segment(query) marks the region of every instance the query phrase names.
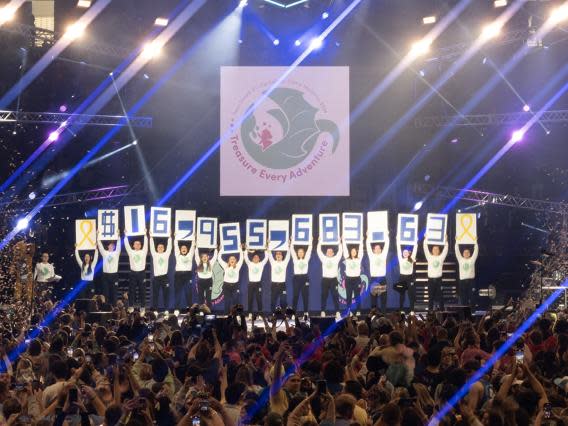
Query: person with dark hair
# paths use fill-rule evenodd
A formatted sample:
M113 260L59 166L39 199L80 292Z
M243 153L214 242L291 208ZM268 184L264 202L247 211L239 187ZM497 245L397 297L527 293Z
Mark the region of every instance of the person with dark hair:
M146 303L146 287L145 283L146 275L146 263L148 251L148 238L145 232L143 238L143 242L136 240L131 244L128 236L125 236L124 241L125 248L129 257L130 268L128 301L131 306L145 307Z
M459 270L458 292L461 305L470 305L472 300L472 296L475 289L475 265L479 251L477 241L473 245L473 254L469 246L464 247L462 254L460 245L456 238L455 249L455 255L458 262Z
M309 312L309 278L308 276L309 264L312 252L312 245L310 241L307 247L292 245L290 247L290 252L293 263L293 269L294 273L293 280L293 288L292 307L297 312L300 295L302 296L304 312Z
M98 252L95 248L93 258L89 252L85 253L82 259L80 255L78 250L76 247L75 252L75 258L81 269L81 284L83 287L79 293L79 297L85 297L86 294L90 295L94 294L94 290L93 285L95 270L98 260Z
M345 261L345 281L346 301L348 309L352 310L352 301L354 297L355 299L354 309L356 310L359 305L358 297L360 296L361 288L361 267L363 255L363 244L362 240L358 245L352 245L348 247L347 241L343 241L343 253Z
M162 291L164 303L164 308L168 310L169 304L170 285L168 272L169 270L169 261L172 250L172 242L171 237L168 237L165 243L161 242L155 243L154 237L150 237L150 250L153 262L152 300L152 306L157 310L159 306L159 300L160 290Z
M440 310L444 311L444 299L442 285L443 268L444 262L448 252L448 245L447 241L445 242L442 251L439 245L433 245L431 251L430 250L427 240L423 240L424 252L428 265L428 287L429 307L429 311L432 312L436 301L438 303Z
M399 294L399 311L403 310L406 294L408 291L409 301L410 312L414 310L415 296L414 266L418 247L416 243L410 247L405 247L403 248L397 236L397 254L399 266L399 281L394 288Z
M46 387L43 392L42 399L42 406L47 407L57 398L59 394L64 388L69 375L69 370L66 362L60 360L56 360L50 364L50 371L54 378L56 382L51 385Z
M327 302L329 294L331 293L332 301L336 312L336 316L339 316L339 296L337 291L338 279L338 273L339 263L343 254L342 246L338 245L336 250L329 245L324 253L322 249L322 243L321 238L318 241L317 250L318 256L322 264L321 298L321 317L325 316L325 312L327 308Z
M102 258L103 267L102 280L102 291L107 301L111 306L115 304L117 300L118 278L118 269L122 243L120 237L116 240L104 241L101 240L101 230L99 227L97 242L97 246ZM106 242L106 249L104 245Z
M285 309L287 306L287 294L286 289L287 267L291 257L289 253L288 254L289 248L287 242L282 249L275 251L267 250L266 252L271 268L271 310L274 311L278 305L279 306Z
M386 313L387 299L387 283L386 279L387 259L390 241L387 233L382 247L380 242L371 242L372 238L367 234L366 242L367 254L369 259L370 275L370 291L372 299L372 307L377 308L378 306L378 301L380 298L380 308L383 313Z
M262 277L265 265L268 261L267 253L264 253L262 260L258 250L249 250L243 253L244 260L248 268L248 275L249 281L247 299L247 311L248 309L250 319L252 319L252 314L254 311L253 303L256 299L257 308L257 312L263 312L262 295Z

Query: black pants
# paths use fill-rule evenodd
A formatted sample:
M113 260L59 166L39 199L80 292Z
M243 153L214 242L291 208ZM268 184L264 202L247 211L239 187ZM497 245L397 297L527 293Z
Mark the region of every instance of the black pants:
M191 307L192 303L192 271L176 271L174 279L175 301L174 306L179 309L182 309L186 307ZM184 288L186 292L186 306L184 306L183 296Z
M118 273L102 273L102 294L105 296L106 302L113 306L115 305L117 297Z
M249 312L252 313L253 311L253 303L256 298L257 308L258 312L263 312L262 303L262 282L249 282L248 289L248 293L247 297L248 305L247 307Z
M407 284L407 290L405 291L399 292L399 310L402 311L404 307L405 298L407 292L408 294L410 311L414 311L415 301L415 293L416 295L414 277L413 275L400 275L399 282Z
M380 299L380 308L381 312L386 313L387 297L386 284L386 277L371 277L371 291L372 308L378 308L379 302ZM385 291L379 294L373 294L375 290L374 289L379 286L384 287Z
M339 310L339 306L337 288L337 278L327 278L323 277L321 283L321 310L324 311L326 310L327 301L330 291L335 310L337 311Z
M145 271L131 271L129 278L129 306L134 306L145 307L146 303L145 284Z
M437 300L440 310L444 310L444 301L442 289L442 277L438 278L429 278L428 281L429 305L429 311L433 311L435 302Z
M198 304L206 304L211 305L211 298L213 281L212 278L207 278L203 279L198 277L197 281L198 297Z
M88 298L92 298L92 297L94 293L94 281L81 280L80 284L79 285L81 288L77 294L77 298L83 299Z
M271 308L273 312L278 305L285 309L287 306L286 283L280 283L272 282L271 287Z
M351 309L353 298L355 298L355 304L354 308L356 309L359 303L357 298L360 293L361 280L360 276L356 277L350 277L346 276L345 278L346 296L346 300L348 309Z
M160 289L162 290L164 302L164 308L168 310L169 304L169 278L167 274L166 275L162 275L154 277L152 285L152 296L153 294L152 302L155 309L159 308L159 297Z
M309 279L307 274L301 274L299 275L293 275L293 290L292 305L295 311L299 310L298 309L298 305L299 299L301 294L303 302L303 307L304 311L309 312Z
M472 293L475 289L475 279L465 279L463 280L459 280L458 285L458 290L459 300L461 305L470 305L472 300Z
M223 282L223 291L225 303L225 309L228 314L232 306L236 304L240 303L240 292L239 283L231 283Z

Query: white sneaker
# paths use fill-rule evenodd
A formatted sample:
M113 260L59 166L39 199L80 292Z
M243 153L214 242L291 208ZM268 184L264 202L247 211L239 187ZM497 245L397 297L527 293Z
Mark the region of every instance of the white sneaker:
M321 313L321 317L325 317L326 313L325 315L325 311L322 310Z

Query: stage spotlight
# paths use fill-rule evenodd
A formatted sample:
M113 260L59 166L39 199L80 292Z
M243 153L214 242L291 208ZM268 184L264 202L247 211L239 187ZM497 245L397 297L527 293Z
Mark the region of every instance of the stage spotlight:
M426 74L424 69L422 69L419 71L419 74L421 77L425 77L425 73Z
M425 18L424 16L422 20L424 25L428 25L436 23L437 19L436 16L426 16Z
M91 5L91 0L79 0L77 4L77 7L82 8L89 8Z
M30 200L34 200L36 197L36 193L32 191L33 192L29 193L28 197Z
M322 47L323 43L323 41L321 37L316 37L312 39L310 43L310 47L313 49L318 49Z
M65 36L73 40L82 37L84 34L86 26L82 23L77 22L73 24L68 26L66 32L65 31Z
M5 6L0 9L0 23L4 23L13 20L15 16L15 9L9 6Z
M495 0L494 3L494 7L497 8L503 7L507 6L508 3L507 0Z
M483 39L488 40L497 37L501 32L502 27L500 23L496 22L492 22L494 23L489 24L484 27L483 27L481 35Z
M143 74L144 79L149 79L150 78L148 74L146 73Z
M278 46L280 43L279 39L275 39L274 38L273 43L274 46Z
M165 27L168 25L169 21L167 18L157 17L154 23L155 26L163 27Z
M301 44L301 40L297 39L296 41L295 39L294 45L296 46L300 46Z
M322 15L322 19L324 20L328 18L329 17L329 13L327 12L323 12Z
M48 139L49 142L53 142L57 141L59 137L59 133L56 131L54 131L49 134Z
M485 65L487 62L487 57L484 57L482 61L482 65L483 63Z
M152 41L147 43L144 46L142 53L145 58L149 60L159 56L161 54L162 46L155 40Z
M421 200L419 201L418 201L414 204L413 211L415 212L421 209L423 205L423 201Z
M16 227L17 230L20 231L27 229L29 225L29 220L25 217L18 220Z
M524 136L524 131L522 130L517 130L513 132L511 138L511 142L516 143L522 140Z
M557 24L563 21L568 19L568 4L565 4L552 10L550 14L550 20L553 24Z
M137 145L138 144L138 140L134 140L132 143L132 145Z
M530 106L527 104L526 103L523 107L523 111L525 112L529 112L530 110Z
M431 40L427 39L423 39L412 44L410 53L414 56L416 57L421 56L427 54L430 50L431 44Z
M67 107L66 105L62 105L59 107L59 111L63 113L65 113L67 111Z
M243 42L242 38L241 40L240 38L238 41L239 44L242 44Z

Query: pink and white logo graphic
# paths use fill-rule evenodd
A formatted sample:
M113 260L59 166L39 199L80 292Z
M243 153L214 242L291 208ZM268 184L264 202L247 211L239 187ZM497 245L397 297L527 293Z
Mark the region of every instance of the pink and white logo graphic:
M286 80L268 93L265 99L243 120L245 115L285 71L283 67L223 67L221 71L221 135L230 130L230 136L221 147L221 185L220 192L222 196L298 196L349 195L349 76L347 67L301 67L294 70Z

